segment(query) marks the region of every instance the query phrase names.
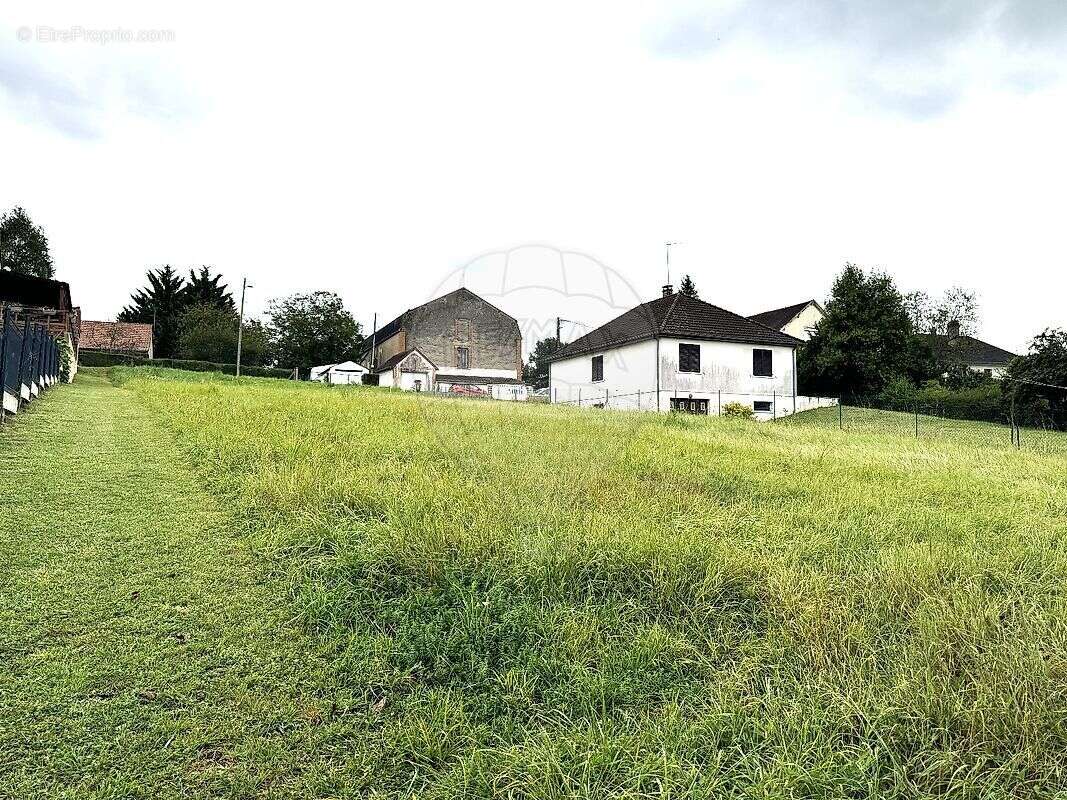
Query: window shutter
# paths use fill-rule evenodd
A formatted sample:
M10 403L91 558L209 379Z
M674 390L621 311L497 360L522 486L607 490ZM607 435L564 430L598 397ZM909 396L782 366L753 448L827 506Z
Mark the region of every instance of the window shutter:
M753 349L753 376L769 377L773 377L773 370L772 351L767 349Z
M701 371L700 362L700 345L694 344L679 344L679 372L685 372L698 373Z

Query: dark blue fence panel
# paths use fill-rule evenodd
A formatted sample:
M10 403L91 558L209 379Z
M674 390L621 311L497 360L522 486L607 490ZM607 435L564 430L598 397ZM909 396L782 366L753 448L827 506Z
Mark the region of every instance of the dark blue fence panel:
M4 389L8 392L17 396L19 389L19 367L23 341L21 329L13 321L9 319L4 340Z
M7 397L6 410L10 411L28 400L22 389L26 386L29 401L34 398L33 389L35 386L38 394L59 381L60 352L59 344L45 325L25 321L16 322L15 314L9 309L3 309L0 319L0 386Z

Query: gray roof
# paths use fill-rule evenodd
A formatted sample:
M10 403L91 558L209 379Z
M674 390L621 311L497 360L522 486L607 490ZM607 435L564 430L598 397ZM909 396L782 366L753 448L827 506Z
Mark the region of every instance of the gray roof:
M661 337L745 343L795 348L801 344L800 340L747 318L698 299L675 293L640 305L559 349L549 361L555 361L604 350L635 342Z
M809 305L817 301L812 300L807 300L800 303L751 315L747 318L773 329L779 330L787 324Z
M380 364L376 366L374 371L378 373L390 370L405 359L409 355L414 352L418 351L421 356L436 369L436 365L421 352L415 348L411 348L402 352L396 354Z
M923 338L930 346L936 358L965 365L986 366L1005 366L1018 356L1015 354L973 337L966 335L951 337L939 334L922 334Z

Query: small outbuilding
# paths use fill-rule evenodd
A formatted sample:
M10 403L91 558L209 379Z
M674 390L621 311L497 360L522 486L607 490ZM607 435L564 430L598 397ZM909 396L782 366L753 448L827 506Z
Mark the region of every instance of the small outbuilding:
M359 384L363 382L363 376L368 373L367 368L357 362L349 360L343 362L312 367L309 378L313 381L317 381L333 385L340 385Z

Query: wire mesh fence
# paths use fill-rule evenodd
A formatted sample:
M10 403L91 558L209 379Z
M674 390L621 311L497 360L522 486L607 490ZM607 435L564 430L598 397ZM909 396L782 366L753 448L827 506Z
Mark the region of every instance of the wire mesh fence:
M898 435L922 440L950 440L969 446L992 446L1067 455L1067 431L1053 426L1036 424L1031 420L1013 418L1010 408L993 419L980 420L964 419L946 414L944 408L934 404L912 403L887 407L863 405L842 404L832 409L820 409L792 418L789 423L836 428L850 432Z
M0 421L6 415L15 413L59 380L61 363L59 346L45 325L35 323L29 317L18 321L10 309L5 307L0 315L0 386L2 398L0 405Z
M758 419L773 420L816 408L832 407L838 403L837 398L809 396L776 391L756 392L739 392L728 389L706 389L698 392L672 388L652 388L621 391L597 387L566 387L552 388L549 399L553 404L589 408L638 411L655 411L693 414L705 416L752 416Z

